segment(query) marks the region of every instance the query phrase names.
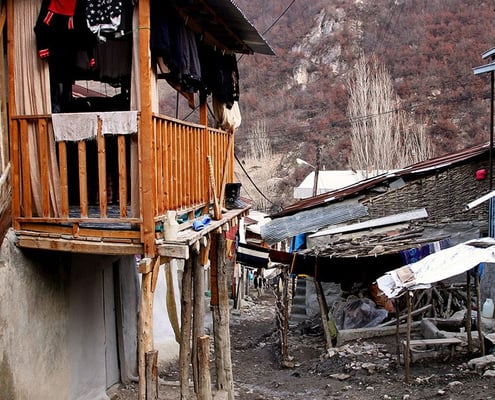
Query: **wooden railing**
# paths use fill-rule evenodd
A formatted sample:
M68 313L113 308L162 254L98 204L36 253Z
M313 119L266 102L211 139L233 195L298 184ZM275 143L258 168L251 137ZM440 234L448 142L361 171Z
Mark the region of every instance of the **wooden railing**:
M199 210L208 208L211 200L210 179L208 161L207 157L210 156L213 164L214 178L217 188L221 187L222 182L231 182L233 178L233 147L229 147L230 134L221 130L209 128L196 124L188 123L164 116L154 116L154 122L156 157L156 173L157 177L155 215L160 219L168 209L193 213Z
M154 206L155 223L160 221L169 209L193 215L207 212L212 201L208 163L209 155L213 164L214 177L217 187L233 179L233 153L232 138L227 132L158 115L153 115L153 133L154 143L141 143L140 146L154 146L155 174L139 171L139 135L102 135L99 128L96 140L70 142L54 141L52 124L50 115L36 116L16 116L11 118L12 175L13 195L12 203L14 227L19 230L46 231L49 224L49 232L76 232L80 236L86 234L98 237L100 229L114 229L113 237L120 237L114 231L135 231L130 236L127 232L123 237L140 238L139 226L142 222L142 207ZM143 184L138 179L146 180L156 177L154 184L156 204L152 205L141 205L139 191Z

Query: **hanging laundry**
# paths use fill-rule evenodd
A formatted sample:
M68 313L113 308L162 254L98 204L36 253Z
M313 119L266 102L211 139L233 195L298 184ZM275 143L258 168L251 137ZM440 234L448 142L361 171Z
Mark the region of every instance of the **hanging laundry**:
M150 43L151 55L157 62L161 73L166 75L179 82L180 72L180 68L182 56L182 49L179 45L179 25L180 17L172 7L166 2L155 0L150 3L151 11L151 32Z
M160 71L163 76L171 86L182 94L188 101L190 107L194 109L194 96L191 95L200 89L201 82L201 69L197 46L196 37L193 31L188 28L182 18L171 5L166 2L155 0L151 2L151 27L150 48L152 56L157 64Z
M60 57L59 62L71 57L64 57L62 56L72 55L76 50L81 49L91 51L94 44L92 37L86 26L84 17L85 11L78 3L74 0L62 1L64 0L43 0L34 30L36 37L37 47L40 58L47 58L51 56ZM92 57L91 62L95 63Z
M239 83L239 75L237 61L235 54L229 54L216 50L211 46L202 43L198 47L201 70L202 81L207 94L211 93L220 103L225 103L227 108L231 109L236 101L239 101L240 94Z
M269 260L269 249L259 246L248 244L243 243L239 243L237 250L237 262L246 265L258 268L267 268Z
M222 102L218 101L216 97L212 95L212 100L213 112L216 124L215 128L220 128L227 131L233 132L240 126L242 119L238 102L236 100L231 108L227 108L227 104Z
M101 39L103 37L103 33L114 32L119 31L122 20L123 9L124 5L122 0L108 0L104 1L98 0L87 0L86 11L87 22L89 29Z
M95 61L93 53L94 37L88 29L85 20L85 12L84 1L66 0L43 0L34 29L38 54L40 58L48 60L49 64L52 106L52 112L61 112L71 100L71 86L74 78L77 51L84 51L87 55L88 68L94 67Z

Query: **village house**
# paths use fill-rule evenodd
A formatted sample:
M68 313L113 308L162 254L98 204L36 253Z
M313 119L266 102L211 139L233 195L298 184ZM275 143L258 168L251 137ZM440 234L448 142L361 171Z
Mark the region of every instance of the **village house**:
M419 259L427 254L473 239L488 236L490 221L488 200L475 207L467 207L470 203L490 193L490 144L485 143L355 183L345 187L299 201L270 216L271 220L261 227L261 236L269 244L292 239L296 252L291 268L291 274L307 276L327 287L327 299L329 308L343 294L357 294L360 289L366 289L383 274ZM313 286L304 282L307 289L306 297L307 317L320 311ZM486 283L482 282L482 302L493 294ZM486 279L490 279L487 269Z
M0 397L11 399L105 399L107 389L120 382L139 380L139 399L156 398L156 362L180 354L181 392L189 391L189 364L193 353L195 392L211 392L207 360L201 359L197 349L210 343L204 328L206 282L210 282L213 322L222 342L213 336L215 345L216 387L234 398L229 348L227 283L221 279L225 266L225 236L249 211L249 204L237 207L225 203L225 187L233 181L234 130L239 126L239 87L236 54L274 53L232 0L168 1L76 2L9 0L0 2L0 18L2 55L0 73L1 150L0 155L2 236L0 274ZM164 83L177 91L177 104L190 109L192 116L186 122L177 115L162 115L159 108L160 90ZM171 337L181 343L170 351L155 351ZM154 304L154 294L163 291Z

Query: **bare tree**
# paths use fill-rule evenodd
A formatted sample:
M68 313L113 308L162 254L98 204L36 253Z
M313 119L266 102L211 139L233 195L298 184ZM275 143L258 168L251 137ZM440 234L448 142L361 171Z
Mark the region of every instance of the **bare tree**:
M350 159L350 163L353 169L365 171L366 176L372 176L383 171L401 168L413 163L433 156L432 145L425 132L423 125L414 123L405 111L401 110L400 101L394 90L391 76L384 66L373 57L368 59L362 55L357 62L348 82L350 96L348 108L348 113L351 123L351 141L352 151Z
M272 204L267 198L270 199L275 191L277 180L273 177L273 173L280 161L280 156L273 154L270 140L268 134L265 120L258 120L254 129L250 131L246 158L242 161L244 168L252 179L256 184L255 188L252 183L241 170L235 172L242 186L253 202L253 209L265 211L269 210Z
M266 122L263 118L262 120L256 120L256 125L251 132L249 140L248 139L249 148L248 153L249 151L250 158L257 160L261 160L272 157L272 151L270 139L269 139L266 126Z

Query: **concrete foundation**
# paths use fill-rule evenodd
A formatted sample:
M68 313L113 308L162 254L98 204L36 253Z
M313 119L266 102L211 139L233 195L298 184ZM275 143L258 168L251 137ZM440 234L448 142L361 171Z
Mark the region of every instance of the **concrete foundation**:
M118 257L85 255L43 251L21 250L15 246L15 234L10 230L1 246L0 261L0 391L2 399L98 400L107 399L106 389L115 383L137 375L137 317L138 283L134 257Z

